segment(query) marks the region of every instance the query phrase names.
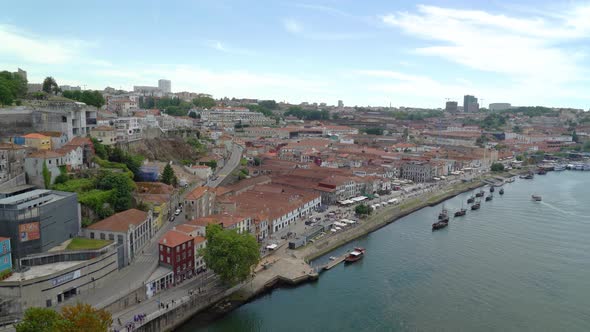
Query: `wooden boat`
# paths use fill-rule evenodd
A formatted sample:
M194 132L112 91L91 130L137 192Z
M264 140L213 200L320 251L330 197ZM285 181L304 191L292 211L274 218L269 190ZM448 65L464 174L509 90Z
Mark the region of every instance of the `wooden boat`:
M499 194L502 195L504 194L504 190L502 187L499 191Z
M485 193L482 189L481 191L475 194L476 197L483 197Z
M448 226L448 221L440 221L433 224L432 225L432 230L438 230L444 228Z
M467 203L470 204L474 203L475 199L475 196L472 196L467 199Z
M486 197L485 200L485 201L489 201L493 200L493 195L490 195Z
M479 201L477 202L471 206L471 210L476 210L480 209L481 204L480 203Z
M365 249L363 248L357 247L351 252L347 255L345 259L344 258L345 263L350 263L355 262L363 258L365 253Z
M493 193L495 190L496 189L492 186L491 186L489 191L491 192L489 193Z
M460 210L455 212L454 217L456 217L465 216L467 211L467 210L463 208Z

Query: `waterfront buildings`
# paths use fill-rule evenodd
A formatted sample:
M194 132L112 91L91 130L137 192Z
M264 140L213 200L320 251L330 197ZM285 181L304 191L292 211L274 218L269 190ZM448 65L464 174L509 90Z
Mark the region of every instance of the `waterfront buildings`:
M177 283L193 275L195 269L194 264L194 256L195 250L193 237L192 237L185 233L172 229L165 233L163 237L159 241L159 264L169 268L174 272L174 279Z
M116 242L119 265L119 267L124 267L134 260L136 256L148 242L154 234L154 230L152 226L152 211L145 212L135 209L131 209L117 213L107 218L95 223L84 229L84 234L87 238L94 239L108 240Z

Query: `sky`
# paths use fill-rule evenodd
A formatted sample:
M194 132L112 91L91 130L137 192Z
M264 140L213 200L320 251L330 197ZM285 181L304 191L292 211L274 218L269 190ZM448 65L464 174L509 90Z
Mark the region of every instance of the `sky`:
M156 85L159 78L171 79L173 92L187 91L212 94L216 98L227 97L269 99L291 102L324 102L333 106L340 99L348 106L372 106L443 107L447 99L462 102L464 94L476 95L483 107L493 102L507 102L516 105L538 105L589 109L590 105L590 2L564 1L433 1L427 2L354 0L294 1L231 1L219 0L165 1L153 0L131 1L38 1L21 0L4 2L0 17L0 70L16 71L18 66L28 72L29 82L39 83L47 76L53 76L59 84L78 85L90 89L102 89L108 86L130 90L136 85Z

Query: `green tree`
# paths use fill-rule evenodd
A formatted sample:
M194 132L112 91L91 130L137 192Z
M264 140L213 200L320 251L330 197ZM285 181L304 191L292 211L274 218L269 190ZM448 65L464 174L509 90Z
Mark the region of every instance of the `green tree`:
M371 209L368 205L362 204L360 204L355 207L355 213L359 215L367 215L371 213Z
M383 135L384 131L384 129L382 128L367 128L363 130L366 134L371 135Z
M97 184L97 189L108 191L113 189L112 195L110 195L110 204L116 212L124 211L132 207L132 194L135 188L135 184L127 174L123 173L116 173L109 171L104 171L99 178Z
M516 158L517 161L523 161L524 159L525 158L521 155L517 155Z
M60 90L58 85L53 77L49 76L44 79L42 86L42 91L43 91L49 94L57 94Z
M0 79L0 105L12 105L14 98L8 82L7 82L1 78Z
M169 163L164 167L161 177L161 181L166 184L176 186L178 180L173 169Z
M248 233L239 233L235 230L222 229L221 225L211 224L206 227L207 246L203 251L204 259L208 268L211 268L225 282L229 284L236 284L247 279L251 273L252 269L260 260L260 254L258 244L254 236Z
M207 97L198 97L194 99L193 98L192 102L195 107L201 108L205 108L209 109L214 107L216 106L216 102L213 98Z
M90 304L76 303L78 304L63 307L61 311L62 321L63 323L60 329L61 332L76 332L80 331L91 332L105 332L109 331L113 321L110 313L103 309L94 309Z
M26 310L23 318L19 323L15 325L16 332L60 332L59 327L63 325L63 317L59 313L52 309L48 308L31 307Z
M51 173L48 168L46 163L44 160L42 167L42 174L44 182L44 185L46 189L49 189L51 184Z
M575 130L574 130L572 134L572 141L577 143L579 142L579 138Z
M209 166L213 170L215 170L217 166L217 161L215 160L211 160L207 162L201 162L200 164Z
M268 110L274 110L278 109L278 105L275 100L264 100L258 102L258 105Z
M493 163L491 166L491 171L494 172L500 172L504 171L504 165L501 163Z
M106 145L101 144L96 138L91 138L96 156L104 160L108 160L108 152L105 146Z
M260 158L256 157L254 157L254 166L260 166L262 164L262 160Z

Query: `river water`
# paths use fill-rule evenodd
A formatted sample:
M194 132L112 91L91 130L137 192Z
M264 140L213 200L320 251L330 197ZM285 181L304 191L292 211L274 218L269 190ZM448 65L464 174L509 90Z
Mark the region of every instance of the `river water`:
M366 258L354 264L338 266L322 274L318 282L294 288L277 290L241 307L222 318L205 326L194 318L178 331L485 331L590 331L590 173L565 171L506 184L503 197L496 191L492 202L482 202L481 210L468 212L465 217L453 218L446 229L432 232L431 227L442 207L424 208L319 259L316 263L325 262L329 257L356 246L367 248ZM451 213L465 205L470 193L465 193L443 203ZM532 202L531 194L543 195L543 202Z

